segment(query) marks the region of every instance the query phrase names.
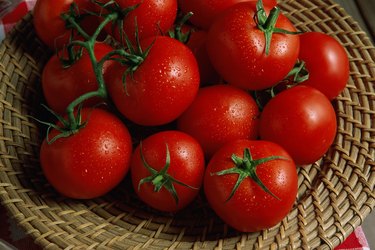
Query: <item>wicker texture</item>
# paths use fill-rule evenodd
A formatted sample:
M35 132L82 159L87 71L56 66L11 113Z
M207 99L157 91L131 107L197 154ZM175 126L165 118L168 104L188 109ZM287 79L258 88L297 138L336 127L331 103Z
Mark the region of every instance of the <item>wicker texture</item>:
M37 123L30 116L40 116L42 96L40 88L40 76L42 68L51 53L36 37L32 24L32 15L28 15L8 36L0 46L0 201L28 234L35 238L36 243L48 249L66 248L71 249L213 249L247 249L258 248L277 249L314 248L331 249L338 245L359 226L375 206L375 90L375 49L366 35L352 18L338 5L331 1L313 0L290 0L280 3L282 9L299 29L305 31L322 31L333 36L344 45L350 58L351 76L347 87L334 103L338 119L338 134L327 155L314 164L299 169L299 193L294 207L287 217L275 227L257 233L245 234L234 231L217 218L205 201L203 194L187 209L176 214L165 214L150 209L137 199L127 179L112 192L101 198L84 201L67 199L57 194L44 178L38 159L41 136Z

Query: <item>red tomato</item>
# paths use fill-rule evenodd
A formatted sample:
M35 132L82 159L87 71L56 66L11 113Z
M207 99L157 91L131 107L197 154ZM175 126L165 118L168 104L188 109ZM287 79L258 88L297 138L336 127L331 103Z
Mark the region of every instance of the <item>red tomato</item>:
M163 34L171 28L176 18L177 12L177 0L116 0L115 2L119 5L122 10L139 4L137 8L129 12L123 19L123 30L133 43L137 40L135 38L136 24L137 24L139 35L139 39L141 40L145 38L155 36L161 33ZM120 33L117 27L113 30L113 25L111 24L106 27L107 32L115 37L116 40L121 41ZM109 2L109 0L100 0L100 2L105 3Z
M229 83L244 89L257 90L268 88L283 80L293 67L298 57L299 45L299 36L273 33L270 45L269 55L266 54L266 45L264 32L258 29L254 16L257 14L257 10L254 2L246 2L237 4L226 10L223 14L218 17L209 30L207 41L207 48L209 56L213 65L221 76ZM296 31L292 23L282 14L279 14L275 27L290 31ZM265 11L269 14L270 8L265 6Z
M131 176L134 189L141 200L152 207L161 211L174 212L186 207L197 195L201 186L205 169L205 165L203 152L198 142L188 135L178 131L163 131L155 134L147 138L142 142L142 146L138 146L134 152L131 162Z
M257 128L259 111L256 103L252 97L246 92L242 90L229 85L213 85L215 86L205 87L200 89L196 98L186 111L182 114L178 120L178 128L183 131L193 136L201 145L207 157L211 157L223 144L236 139L256 139L258 134Z
M323 33L317 32L307 32L300 35L301 45L299 55L299 59L305 62L305 66L309 73L309 80L302 82L305 84L313 87L319 90L327 96L331 100L337 97L345 87L349 78L350 69L349 66L349 60L346 52L343 46L336 40L332 37Z
M69 67L65 68L62 64L58 55L53 55L51 59L48 61L43 70L42 77L42 85L44 96L49 107L56 112L61 114L64 113L68 105L74 100L80 96L90 91L94 91L98 89L98 84L92 65L90 58L86 50L84 50L81 58ZM98 61L101 59L108 53L114 49L112 47L103 43L97 43L94 48L94 52ZM99 102L102 101L97 98L93 98L84 103L88 106L90 106ZM106 74L108 67L113 63L109 61L104 64L103 70L103 74Z
M90 0L38 0L35 5L33 12L34 18L33 20L35 29L38 36L43 42L51 48L55 49L60 49L69 42L71 34L71 30L66 28L65 21L61 18L61 14L68 12L70 6L73 2L77 4L80 14L85 14L87 10L92 11L94 7ZM84 30L90 34L95 30L98 23L98 19L92 16L88 16L83 19L80 25L84 28Z
M289 212L293 206L296 198L298 186L298 179L296 167L293 161L286 151L278 145L270 142L262 141L236 140L225 145L217 151L209 163L206 170L204 178L204 191L208 201L213 209L222 220L239 231L248 232L253 232L272 227L281 221ZM261 182L268 190L268 192L255 181L254 174L259 178ZM237 189L234 188L239 178L243 178ZM250 154L244 152L249 149ZM274 159L275 156L280 157ZM249 160L247 163L245 159Z
M250 2L250 1L254 2L257 0L178 0L179 6L184 13L193 12L193 16L188 20L196 26L208 30L211 25L216 17L222 12L232 6L238 3L243 2ZM262 4L272 7L277 4L276 0L264 0Z
M81 199L88 199L97 197L105 194L117 185L123 178L128 171L132 152L132 144L130 135L125 125L114 115L106 111L99 109L82 109L82 120L88 123L77 132L68 137L60 138L48 145L46 138L43 142L40 151L40 156L41 166L47 179L56 190L67 197ZM48 136L51 139L61 133L54 128Z
M193 101L198 91L199 85L199 69L195 58L190 49L180 42L174 39L162 36L158 36L141 41L143 49L147 48L152 44L151 50L145 59L132 74L128 74L125 84L123 81L123 73L127 70L127 66L115 65L109 74L107 80L109 92L116 106L124 116L135 123L142 125L160 125L168 123L174 120L183 113Z
M287 150L297 164L310 164L316 161L326 153L335 138L337 128L335 111L332 105L325 95L314 88L308 86L301 85L285 90L277 95L266 104L260 118L260 139L272 141L280 145Z
M197 60L198 66L199 66L200 78L201 85L208 85L213 84L219 82L221 78L214 68L209 58L206 46L207 32L203 30L191 30L191 34L189 39L186 45L191 49Z

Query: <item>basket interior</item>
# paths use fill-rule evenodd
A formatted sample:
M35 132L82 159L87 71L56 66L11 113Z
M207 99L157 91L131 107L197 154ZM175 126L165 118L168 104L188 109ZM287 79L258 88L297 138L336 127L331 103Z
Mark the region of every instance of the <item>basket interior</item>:
M161 213L146 206L135 196L128 177L113 191L102 197L90 200L73 200L62 197L47 183L39 164L39 147L45 132L32 117L47 116L40 104L43 100L40 84L41 71L52 53L37 38L32 25L32 14L28 14L7 37L0 47L0 199L2 203L36 243L48 249L61 248L95 248L198 249L301 248L314 248L321 246L333 248L342 242L358 226L373 209L375 205L374 187L375 183L375 110L374 106L375 100L375 50L369 39L354 20L337 4L330 1L310 0L280 2L281 9L301 31L321 31L333 36L345 46L350 60L351 74L347 87L334 102L338 123L338 133L333 145L322 159L313 164L299 168L299 192L293 209L285 219L273 228L254 233L239 233L222 222L209 207L202 193L188 208L175 214Z

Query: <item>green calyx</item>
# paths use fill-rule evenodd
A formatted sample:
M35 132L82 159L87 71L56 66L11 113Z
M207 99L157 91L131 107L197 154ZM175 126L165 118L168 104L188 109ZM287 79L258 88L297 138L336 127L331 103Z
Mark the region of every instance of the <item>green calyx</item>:
M309 73L305 66L305 62L300 60L298 60L295 65L293 69L290 71L286 77L287 80L291 78L292 78L292 86L289 87L291 87L298 84L303 82L309 79Z
M120 63L127 66L127 68L124 73L122 77L122 80L126 95L130 96L129 95L127 88L126 81L128 75L129 77L129 74L132 79L134 73L147 57L155 41L155 40L144 50L142 49L139 38L138 27L136 17L135 20L135 27L136 25L135 33L136 43L134 46L132 43L125 33L124 34L127 50L123 50L118 52L118 54L122 57L116 60L120 62Z
M126 36L126 40L128 48L128 51L122 50L117 52L119 56L120 54L121 58L115 60L120 62L122 64L127 66L127 68L123 74L122 77L122 81L125 92L128 97L129 95L127 88L126 80L129 75L133 80L133 77L134 73L147 57L155 41L155 40L144 50L141 48L140 43L138 37L138 33L136 30L136 35L137 45L135 46L134 47Z
M124 29L124 19L134 10L139 7L139 6L143 1L137 4L122 9L120 5L119 5L116 1L112 0L105 3L104 4L99 1L93 1L103 9L107 10L107 12L111 14L115 13L117 14L117 18L112 21L112 32L113 32L117 29L118 29L120 36L120 43L124 45L125 36L128 34L125 34ZM104 14L100 13L100 15L105 17L109 14Z
M254 17L257 24L258 29L259 29L264 32L266 45L265 50L265 54L268 55L270 50L271 45L272 35L275 33L285 34L289 34L294 35L302 33L300 32L294 32L283 29L277 28L275 26L280 13L280 9L276 6L272 8L268 16L267 16L262 0L258 0L256 5L256 9L257 11L255 17Z
M139 31L136 16L134 20L135 30L134 38L135 36L135 44L133 44L129 38L128 34L124 33L124 20L129 14L131 12L140 6L144 1L139 2L139 3L123 9L121 7L116 1L109 1L104 4L99 1L93 1L103 9L107 10L108 14L100 14L100 16L107 18L112 15L116 15L116 17L112 19L112 33L117 29L119 33L120 37L120 45L124 47L114 51L109 54L106 58L107 59L113 60L127 66L127 68L122 76L122 80L126 95L129 95L126 85L126 78L130 75L133 79L133 74L143 62L148 55L153 43L148 47L144 51L141 47L139 39Z
M179 41L185 44L189 41L191 34L194 31L193 28L189 29L187 32L183 32L182 29L182 28L185 24L190 18L193 14L193 12L189 12L185 15L181 18L181 19L177 21L175 26L174 27L174 28L169 31L168 32L169 37L170 37Z
M281 200L277 196L272 193L263 183L258 176L256 172L257 166L272 160L281 159L287 160L289 159L279 156L272 156L255 160L253 159L249 148L244 148L243 158L238 157L237 155L233 154L231 158L235 166L232 168L223 170L215 173L211 173L211 175L216 175L220 176L232 174L237 174L238 178L229 196L226 201L227 203L231 199L243 181L248 177L255 181L265 192L271 195L276 199Z
M70 6L68 11L66 13L62 13L62 19L66 20L69 19L74 20L74 22L80 24L83 19L87 16L90 15L88 12L83 12L82 14L78 6L74 1ZM76 29L75 25L71 22L65 22L65 26L67 30L76 30ZM86 38L88 37L87 35Z
M140 154L144 167L149 171L151 175L140 180L138 186L138 190L140 190L141 185L147 183L151 183L154 187L154 192L158 192L164 187L173 197L177 205L179 200L176 190L174 186L175 183L189 188L198 189L186 184L178 180L177 180L167 173L170 166L170 154L167 143L166 146L166 159L164 167L159 171L156 170L149 165L146 160L143 154L142 149L142 142L140 145Z
M32 118L40 123L45 125L48 126L46 140L48 144L51 144L57 140L61 138L65 138L75 134L81 129L85 127L87 125L87 121L82 121L81 113L82 107L82 105L78 106L77 113L74 117L75 121L76 122L72 123L70 121L65 119L61 116L46 106L42 104L43 107L55 117L57 118L57 119L61 124L59 127L58 125L48 122L42 121L34 117L30 117ZM56 129L59 133L55 136L53 138L49 138L49 136L51 129Z
M78 7L76 3L73 2L70 6L69 10L65 13L61 13L61 17L65 22L65 26L67 30L70 30L70 35L69 40L70 42L74 41L76 34L79 34L87 39L89 38L89 35L81 28L80 23L85 17L89 15L89 13L79 13L81 12ZM83 48L74 48L74 46L67 46L66 49L68 53L67 57L62 55L59 56L60 62L64 68L68 68L81 58L83 52Z
M82 57L83 53L83 48L76 49L75 50L73 46L69 46L68 48L67 46L67 56L61 55L58 54L60 62L63 68L68 68L70 67Z
M263 90L251 92L261 112L264 107L268 102L270 100L283 90L291 88L300 84L304 82L309 79L309 73L305 66L305 62L300 60L295 63L294 67L282 81L271 87Z

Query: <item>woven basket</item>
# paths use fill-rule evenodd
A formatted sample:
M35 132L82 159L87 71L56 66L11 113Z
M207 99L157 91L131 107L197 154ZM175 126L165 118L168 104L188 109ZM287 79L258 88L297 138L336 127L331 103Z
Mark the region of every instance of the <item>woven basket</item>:
M316 248L333 249L358 227L375 206L375 90L375 50L369 39L354 20L337 4L326 0L289 0L279 4L298 29L305 31L321 31L333 36L345 46L350 59L351 74L347 87L334 103L338 119L338 132L334 143L325 157L314 164L299 169L299 193L294 207L285 219L275 227L256 233L239 233L226 225L211 211L202 194L189 208L176 214L161 213L147 207L136 198L128 179L124 180L119 187L107 195L97 199L81 201L68 199L57 194L44 177L38 161L39 149L42 135L37 124L30 116L40 115L42 97L40 87L40 74L51 53L37 38L34 32L31 13L9 34L0 47L0 201L27 233L32 236L37 244L48 249L68 248L67 249L236 249L268 248L273 249Z

